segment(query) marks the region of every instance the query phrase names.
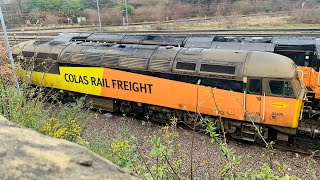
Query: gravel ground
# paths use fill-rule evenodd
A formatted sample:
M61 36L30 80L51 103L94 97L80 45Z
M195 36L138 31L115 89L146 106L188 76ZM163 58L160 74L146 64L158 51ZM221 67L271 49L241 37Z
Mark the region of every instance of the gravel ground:
M134 135L140 142L139 149L144 153L148 151L150 147L145 143L145 137L154 133L161 129L164 126L154 123L143 122L132 118L115 116L110 114L93 113L94 117L90 120L86 133L96 137L102 138L108 142L110 142L118 136L120 127L126 127L132 135ZM195 138L193 158L194 167L207 161L209 165L202 165L194 172L195 176L202 176L210 167L211 179L220 179L220 173L224 164L224 160L221 156L219 148L216 144L211 144L209 136L199 133L195 133ZM293 175L303 179L320 179L320 160L309 159L309 157L290 152L286 152L274 150L272 158L273 162L287 165L285 173L289 175ZM263 147L245 142L234 140L228 140L228 144L237 155L242 156L242 161L239 168L242 172L258 170L261 165L269 162L269 157L267 154L267 150ZM190 153L192 136L192 132L178 127L179 137L176 143L181 145L180 150L186 156L183 158L182 172L188 174L190 167Z

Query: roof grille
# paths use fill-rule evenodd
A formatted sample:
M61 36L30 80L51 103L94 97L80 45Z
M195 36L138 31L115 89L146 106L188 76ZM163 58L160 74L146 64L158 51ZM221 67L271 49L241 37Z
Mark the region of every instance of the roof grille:
M170 70L170 62L172 61L168 60L152 60L150 64L150 69L153 70L162 70L166 71Z
M62 56L61 61L70 61L71 59L71 54L72 56L71 52L66 52L65 54L64 52L63 58Z
M101 64L101 58L100 54L96 53L92 54L88 54L86 58L86 63L90 64L99 65Z
M119 57L111 56L104 56L102 59L102 66L112 66L110 67L114 66L118 66L119 62Z
M125 57L121 57L120 59L120 63L119 66L123 67L130 68L145 69L146 67L146 63L148 59L142 58L133 58Z
M76 62L85 62L85 55L87 54L80 53L78 54L74 54L72 57L71 61Z

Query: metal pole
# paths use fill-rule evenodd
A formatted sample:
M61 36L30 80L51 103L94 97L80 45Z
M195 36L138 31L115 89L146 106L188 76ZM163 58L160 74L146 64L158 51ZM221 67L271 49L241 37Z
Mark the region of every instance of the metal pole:
M100 29L99 27L100 30L100 34L102 31L101 21L100 14L99 1L100 0L96 0L97 4L97 11L98 15L99 25Z
M129 28L128 21L128 11L127 0L125 0L126 14L127 27Z
M14 62L14 61L11 50L8 38L5 24L3 15L2 10L0 5L0 19L1 23L4 36L4 37L6 44L7 51L9 58L12 70L13 70L14 81L15 81L18 92L19 92L19 85L14 69L15 71Z

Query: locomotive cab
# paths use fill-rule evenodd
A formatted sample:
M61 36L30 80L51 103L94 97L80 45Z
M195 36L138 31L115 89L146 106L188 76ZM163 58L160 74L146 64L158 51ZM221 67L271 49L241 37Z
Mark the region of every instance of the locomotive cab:
M279 97L294 98L303 99L304 93L301 82L298 77L295 77L291 79L277 79L263 78L263 79L255 77L249 77L246 89L247 87L247 92L250 94L254 94L259 95L266 94L266 95Z
M246 97L245 101L247 114L245 118L246 121L252 121L259 123L267 124L267 126L277 131L277 139L287 141L290 134L295 134L298 127L299 121L301 119L303 106L303 102L305 98L306 90L297 75L296 67L290 59L286 57L277 55L270 55L270 53L259 53L259 57L255 52L252 52L247 68L246 90L245 91ZM275 60L275 56L281 60L277 62L272 62ZM277 66L273 65L277 63Z

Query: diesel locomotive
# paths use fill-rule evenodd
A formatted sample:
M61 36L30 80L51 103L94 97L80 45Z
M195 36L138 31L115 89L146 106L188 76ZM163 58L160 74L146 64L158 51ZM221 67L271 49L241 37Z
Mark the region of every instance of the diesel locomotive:
M284 56L268 52L195 48L186 48L170 46L129 44L121 44L78 41L72 41L75 35L60 36L48 42L28 41L13 47L14 56L20 65L18 72L19 77L33 84L64 91L65 95L76 94L85 94L87 101L92 103L94 107L112 112L142 115L153 121L168 122L173 117L189 125L193 122L195 113L199 113L211 120L220 115L224 121L224 129L235 138L251 141L257 141L260 137L252 123L254 122L265 138L274 138L285 141L297 133L302 115L306 90L303 84L299 81L297 68L292 60ZM317 129L308 129L315 137L320 133Z
M151 45L171 46L193 48L220 49L243 50L248 50L270 52L286 56L292 59L297 66L299 78L302 80L307 90L307 99L304 105L304 117L300 124L304 124L307 134L313 136L315 130L320 128L320 75L319 71L320 67L320 57L319 53L320 49L320 39L315 37L237 37L213 35L168 35L146 34L128 34L92 33L90 34L86 33L84 34L74 34L70 40L73 41L110 43L119 43L117 44L129 43ZM305 119L309 119L306 122Z
M194 48L219 49L244 50L248 50L268 52L272 52L286 56L292 59L298 67L298 76L303 80L308 92L306 106L305 110L310 116L314 116L320 113L320 76L319 72L320 64L320 57L319 53L320 49L320 39L313 37L239 37L212 35L168 35L146 34L127 34L95 33L83 33L81 34L73 34L71 41L96 42L105 42L110 43L125 44L129 43L134 44L171 46ZM62 36L66 36L67 34L62 34Z

